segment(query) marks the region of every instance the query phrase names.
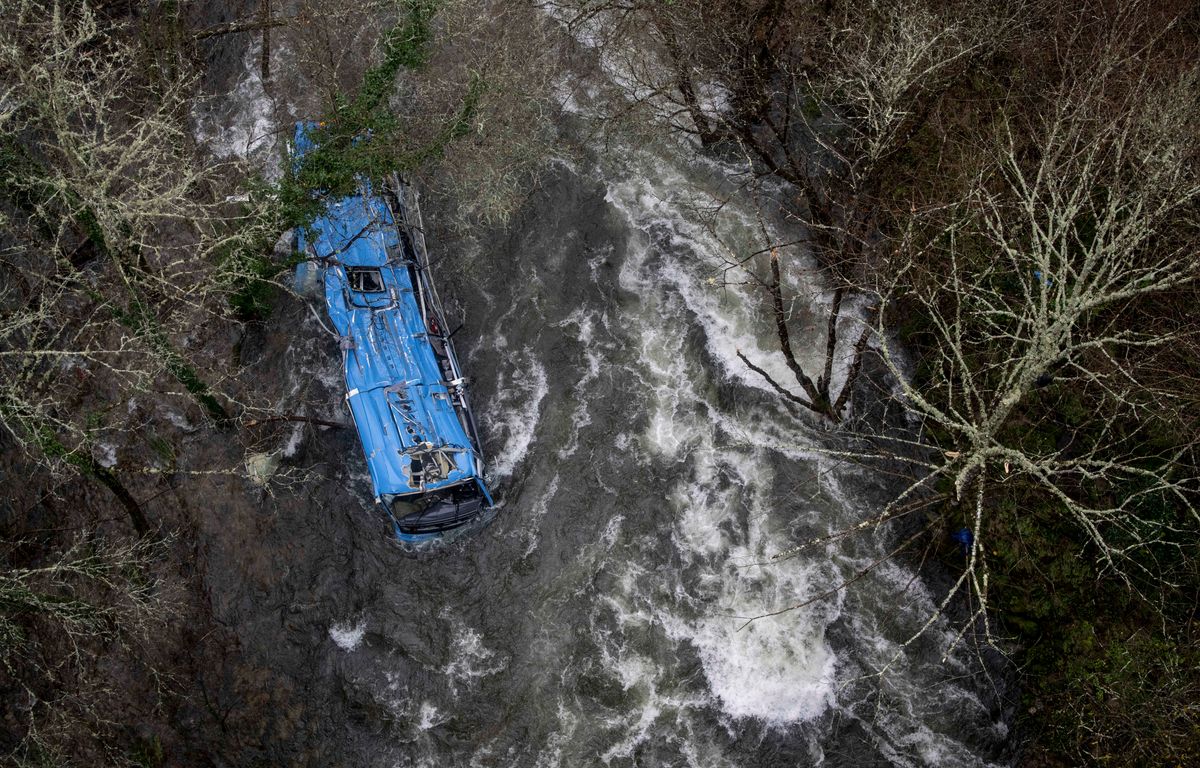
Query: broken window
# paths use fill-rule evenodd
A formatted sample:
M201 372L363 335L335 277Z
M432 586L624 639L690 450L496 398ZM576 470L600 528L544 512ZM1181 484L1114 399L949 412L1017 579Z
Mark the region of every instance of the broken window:
M364 293L381 293L385 291L384 283L381 270L377 268L349 268L347 272L350 286L352 290Z

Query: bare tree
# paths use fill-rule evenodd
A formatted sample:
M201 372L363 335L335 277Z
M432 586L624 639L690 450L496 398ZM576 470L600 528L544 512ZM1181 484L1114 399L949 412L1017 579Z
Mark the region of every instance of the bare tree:
M837 422L842 418L870 339L869 321L859 323L861 329L844 351L838 336L846 293L869 292L887 272L880 253L881 235L888 227L886 194L897 172L892 162L926 124L942 96L978 60L990 54L1003 38L1004 19L972 6L954 5L937 11L903 2L850 7L821 26L822 32L781 53L773 81L782 85L765 89L754 120L737 120L737 136L744 153L775 175L792 183L803 194L804 208L794 214L808 230L810 240L802 245L827 269L834 286L826 329L826 354L822 372L813 379L795 360L787 327L786 303L778 276L778 250L770 250L771 279L763 281L770 298L780 347L811 408ZM839 355L851 358L849 373L838 392L831 392L833 363ZM783 388L759 370L778 391Z
M454 200L459 223L476 222L504 226L535 186L539 173L560 153L556 123L561 109L556 92L564 59L563 41L551 21L527 3L499 0L484 3L459 0L446 3L442 11L443 33L429 65L430 75L415 85L418 103L437 104L447 92L464 91L478 75L483 89L468 132L446 147L443 155L420 172L425 188Z
M870 338L869 322L859 322L850 339L839 339L847 297L871 293L881 277L880 233L887 225L885 192L894 181L896 158L926 125L946 91L1013 33L1012 16L976 3L918 4L896 2L808 5L762 0L715 3L553 3L554 10L598 44L631 108L667 127L698 138L704 146L734 151L756 172L788 181L800 196L790 213L808 232L803 243L764 243L757 254L732 255L728 262L762 287L780 351L802 394L796 394L744 357L743 361L786 399L836 422L842 420ZM794 353L788 308L792 303L780 278L781 262L794 247L818 259L832 282L823 366L807 372ZM834 391L834 366L848 357L848 374Z
M10 224L0 260L5 279L0 295L0 425L52 470L72 469L103 483L117 495L140 531L150 525L114 471L92 455L101 439L130 430L123 413L97 418L136 395L160 399L160 379L173 379L178 392L194 400L217 425L231 418L208 373L188 357L186 340L208 321L219 322L228 315L227 298L245 277L242 260L225 257L261 240L275 226L268 208L234 210L214 197L212 188L221 173L192 153L185 101L194 83L188 78L144 78L144 58L135 43L83 3L65 7L24 0L13 5L0 34L5 99L0 144L4 154L3 199Z
M1147 567L1135 555L1160 544L1175 545L1197 522L1194 442L1156 454L1145 431L1121 429L1122 418L1164 406L1165 392L1148 389L1125 361L1127 354L1175 343L1187 330L1186 321L1175 328L1144 328L1127 318L1143 299L1200 279L1196 253L1200 181L1195 174L1198 111L1194 98L1198 73L1194 69L1163 82L1143 72L1131 81L1118 82L1115 70L1126 64L1109 51L1092 70L1071 81L1029 126L1005 122L992 152L995 161L945 227L918 235L919 215L897 251L902 279L914 288L897 289L933 322L934 375L915 384L885 333L898 295L881 295L880 353L902 388L905 405L942 435L942 454L906 495L945 479L972 506L974 541L963 580L986 606L984 516L992 486L1022 477L1053 499L1086 535L1103 565L1121 575ZM1102 406L1092 430L1067 446L1032 451L1012 429L1033 392L1051 384L1090 390ZM1143 510L1155 498L1186 512L1179 520L1163 521ZM946 264L945 275L914 275L919 264Z
M14 720L5 725L17 726L22 739L5 758L33 762L55 758L58 764L70 764L74 759L105 753L106 729L112 715L103 708L112 695L105 673L95 668L96 650L110 643L123 644L141 640L170 617L171 596L155 576L152 568L165 549L165 542L122 544L86 534L78 536L63 552L42 563L17 568L10 560L27 542L6 542L0 557L0 680L4 681Z

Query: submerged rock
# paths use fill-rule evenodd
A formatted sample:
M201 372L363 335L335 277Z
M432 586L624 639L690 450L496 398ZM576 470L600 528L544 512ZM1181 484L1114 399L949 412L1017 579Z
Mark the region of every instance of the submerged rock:
M247 455L245 462L247 475L251 481L260 486L265 486L278 469L280 462L279 454L273 453L253 453Z

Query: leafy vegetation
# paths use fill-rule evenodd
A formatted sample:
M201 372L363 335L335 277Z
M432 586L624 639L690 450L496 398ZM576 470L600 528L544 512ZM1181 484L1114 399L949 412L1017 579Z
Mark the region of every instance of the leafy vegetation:
M412 147L407 140L406 127L387 105L401 70L418 70L428 64L433 37L432 24L440 4L434 0L406 0L402 16L382 37L382 61L367 70L357 91L350 98L340 93L330 111L307 131L311 146L288 166L278 184L256 183L255 193L272 207L278 230L306 227L320 215L327 201L353 193L361 178L376 183L391 173L412 171L442 157L448 145L468 134L486 86L483 77L473 74L458 110L428 142ZM245 320L263 319L270 310L275 292L274 279L297 263L298 255L289 261L276 261L269 256L272 243L260 240L233 248L222 260L228 270L238 275L230 302L238 316Z

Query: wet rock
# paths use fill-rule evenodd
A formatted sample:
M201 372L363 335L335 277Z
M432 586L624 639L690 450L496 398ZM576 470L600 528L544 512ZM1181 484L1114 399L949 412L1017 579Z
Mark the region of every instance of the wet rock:
M249 480L260 486L266 486L279 467L280 459L276 453L253 453L246 456L245 467Z

